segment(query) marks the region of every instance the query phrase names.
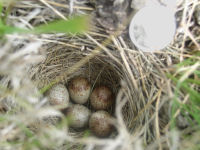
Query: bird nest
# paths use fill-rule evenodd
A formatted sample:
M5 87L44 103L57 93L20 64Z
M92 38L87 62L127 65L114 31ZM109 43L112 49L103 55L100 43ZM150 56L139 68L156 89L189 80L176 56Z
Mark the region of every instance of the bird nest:
M32 68L34 73L32 78L38 87L41 89L53 83L61 83L67 86L71 79L77 76L85 77L89 80L93 88L100 85L104 85L109 87L115 95L115 105L108 111L114 115L120 127L123 126L128 133L135 134L142 134L140 132L145 135L145 140L147 143L153 140L155 137L154 123L151 122L154 117L155 111L155 96L157 89L156 80L154 80L155 76L152 76L152 66L148 64L143 56L138 52L128 49L126 43L121 36L119 39L112 36L113 41L108 45L104 45L105 41L105 36L109 37L110 36L101 33L103 29L99 27L99 34L97 31L95 36L91 34L87 34L80 36L65 36L59 37L65 40L65 42L61 41L57 41L56 43L50 43L43 45L41 49L47 53L46 60ZM168 119L166 110L158 109L164 112L159 118L159 128L164 128ZM70 130L72 135L76 137L82 137L84 132ZM117 129L115 133L113 133L111 137L119 136L120 129ZM90 107L89 103L85 104Z
M107 18L104 21L104 13L101 13L100 19L93 16L93 28L89 32L79 35L53 34L31 35L11 35L5 36L6 40L2 40L0 44L3 51L0 56L0 70L2 74L0 78L1 87L1 93L0 114L4 114L0 126L0 141L4 146L0 147L1 150L26 149L90 149L104 149L108 150L125 149L158 149L174 149L176 145L171 145L170 138L176 141L178 133L173 135L169 132L171 101L175 87L173 83L166 77L166 74L177 72L173 65L178 63L181 59L193 57L192 47L189 51L186 46L190 43L196 50L199 46L196 40L198 35L193 34L196 29L189 32L190 26L186 29L180 25L181 20L187 22L187 25L193 25L192 15L197 2L195 1L188 4L177 4L177 24L179 29L176 34L172 45L168 46L165 50L153 53L144 53L136 49L129 40L127 29L123 28L119 33L108 32L102 25ZM77 76L86 77L90 82L93 88L99 85L106 85L111 89L115 96L115 105L109 110L115 119L115 125L116 130L110 137L104 138L99 138L89 135L84 131L76 131L68 128L66 120L57 107L46 105L47 101L45 94L49 87L56 83L62 83L68 86L70 80ZM43 23L67 16L71 13L78 14L90 14L95 13L95 7L92 6L94 1L85 0L81 1L77 0L74 6L70 5L73 0L67 2L64 0L42 0L38 1L32 0L28 1L22 0L8 6L8 11L13 8L7 20L9 24L16 26L31 28L39 24ZM60 115L62 119L59 124L49 125L40 125L40 122L33 127L39 126L40 130L36 132L30 132L27 127L31 126L38 116L50 115ZM179 95L183 100L188 99L188 95L183 92ZM107 10L114 14L118 7L114 9L110 6ZM120 18L115 16L111 22L118 22ZM175 118L181 112L178 108ZM184 30L188 31L187 35L182 32ZM128 7L130 5L126 5L120 8ZM129 8L127 10L135 11Z

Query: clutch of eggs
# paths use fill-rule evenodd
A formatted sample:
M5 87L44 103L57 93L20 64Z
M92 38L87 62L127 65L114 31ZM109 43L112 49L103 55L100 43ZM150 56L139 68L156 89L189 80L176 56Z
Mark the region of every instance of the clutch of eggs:
M89 125L90 130L97 136L100 137L104 137L108 136L112 133L113 127L113 126L110 121L114 118L108 113L109 112L103 111L111 107L114 102L114 97L112 92L111 89L106 86L100 86L95 88L90 95L91 89L91 85L87 79L82 77L76 77L71 80L69 84L68 89L62 84L57 84L55 85L49 90L48 95L49 103L52 105L65 105L68 107L63 110L63 113L67 116L65 117L69 117L69 127L71 127L75 129L81 129L85 128ZM90 110L82 104L85 104L88 100L89 99L90 99L90 103L93 109L98 111L96 111L92 115ZM70 97L72 101L76 103L77 104L71 104L70 106L69 98ZM45 117L44 121L49 121L49 119L53 119L48 117L47 120ZM68 92L69 89L69 94Z

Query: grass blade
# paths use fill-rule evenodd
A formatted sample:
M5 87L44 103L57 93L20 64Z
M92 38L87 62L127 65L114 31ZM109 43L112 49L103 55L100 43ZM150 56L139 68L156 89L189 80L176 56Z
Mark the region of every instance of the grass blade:
M89 28L89 17L85 16L77 16L73 18L68 20L60 20L52 22L48 24L42 25L36 27L32 30L24 29L10 26L6 25L5 26L1 20L0 22L0 35L11 34L16 33L20 33L26 34L30 33L33 34L50 33L81 33L88 30Z
M46 25L41 25L37 27L35 27L34 31L33 29L33 33L46 33L53 32L60 33L58 32L63 33L83 33L81 32L85 31L89 29L89 18L86 16L77 16L69 20L61 20L52 22Z

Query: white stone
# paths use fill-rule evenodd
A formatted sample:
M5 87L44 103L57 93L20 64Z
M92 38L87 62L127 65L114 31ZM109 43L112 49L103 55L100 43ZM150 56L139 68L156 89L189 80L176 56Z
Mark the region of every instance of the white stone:
M174 33L175 35L176 26L174 14L169 8L159 5L149 5L151 6L146 6L137 12L135 16L133 18L130 24L129 29L129 34L132 41L135 46L139 49L143 51L150 52L157 50L160 50L164 48L173 41Z

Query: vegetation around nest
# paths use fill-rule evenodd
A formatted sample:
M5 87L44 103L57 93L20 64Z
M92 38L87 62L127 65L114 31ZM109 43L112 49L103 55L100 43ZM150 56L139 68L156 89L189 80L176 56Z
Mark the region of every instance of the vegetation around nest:
M0 33L1 37L0 46L1 50L0 55L0 150L43 149L57 149L61 150L68 149L84 149L89 150L93 149L122 150L126 149L130 150L171 149L199 149L200 117L200 44L200 40L199 36L200 30L200 2L196 0L188 1L178 1L176 7L176 11L177 31L173 42L163 50L152 53L144 53L134 48L127 35L127 29L114 32L109 32L99 24L95 15L96 8L91 0L78 1L52 0L16 0L18 1L11 0L7 1L1 0L0 5L1 18L0 23ZM54 84L58 82L68 85L68 83L74 76L83 76L90 80L92 87L103 84L111 88L115 95L116 101L115 108L109 111L114 113L116 120L115 125L117 131L108 138L98 138L90 135L90 131L78 131L68 128L68 119L64 117L57 107L47 105L48 100L45 96L45 92ZM48 124L38 121L41 117L52 116L50 115L62 118L58 124ZM130 14L134 9L129 8Z

